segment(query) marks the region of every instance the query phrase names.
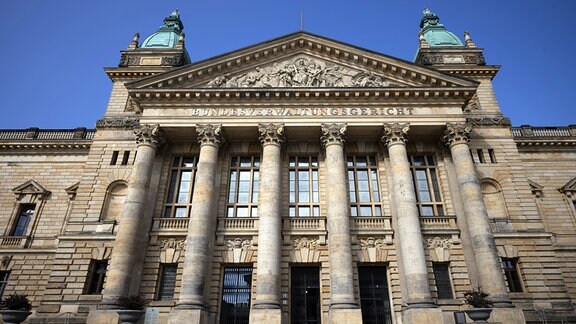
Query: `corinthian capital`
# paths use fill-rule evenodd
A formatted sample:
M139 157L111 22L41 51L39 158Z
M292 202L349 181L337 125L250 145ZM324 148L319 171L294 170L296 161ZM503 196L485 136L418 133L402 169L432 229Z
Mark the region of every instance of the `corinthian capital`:
M469 140L470 133L472 129L472 125L468 123L447 123L443 138L442 139L449 147L458 144L463 143L467 143Z
M132 128L136 136L136 140L137 144L145 144L154 146L158 149L165 141L162 131L158 125L140 124L142 125Z
M197 140L199 144L203 145L206 144L219 145L224 142L224 138L222 132L222 128L221 124L199 124L195 127L198 134Z
M270 144L281 145L285 141L284 134L284 124L279 124L270 123L268 124L259 124L258 128L259 134L259 138L262 145Z
M381 139L388 147L397 144L404 144L407 140L406 136L409 129L409 123L385 123L383 129L384 135Z
M346 134L347 125L343 123L333 123L329 124L324 122L321 126L322 135L320 139L324 147L333 143L343 144L346 139L345 132Z

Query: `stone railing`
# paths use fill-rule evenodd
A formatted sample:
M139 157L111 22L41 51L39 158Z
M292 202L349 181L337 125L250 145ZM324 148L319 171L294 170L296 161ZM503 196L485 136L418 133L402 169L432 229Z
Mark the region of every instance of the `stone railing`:
M187 231L189 222L189 218L154 218L153 223L152 230L155 231L165 230L178 231Z
M283 223L283 229L286 231L326 231L326 217L287 217L289 218L284 218Z
M422 229L426 230L443 229L457 229L456 220L456 216L427 216L425 217L420 217L420 222Z
M571 125L567 127L535 127L524 125L519 127L512 127L511 129L513 137L576 137L576 125Z
M0 140L90 140L94 138L96 130L92 129L81 128L71 129L49 129L29 128L27 129L12 129L0 130Z
M0 246L5 247L22 248L26 246L28 237L26 236L0 236Z
M387 217L350 217L351 223L351 228L358 230L392 230L391 223L391 217L387 216Z
M233 217L228 218L218 218L218 224L217 231L245 231L250 232L258 230L258 218Z

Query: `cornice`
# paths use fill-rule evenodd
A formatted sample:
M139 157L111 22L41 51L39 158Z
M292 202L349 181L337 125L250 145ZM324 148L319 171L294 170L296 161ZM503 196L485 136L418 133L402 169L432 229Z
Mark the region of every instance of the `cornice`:
M162 72L166 71L166 68L150 67L125 68L113 67L103 68L105 72L112 81L119 80L136 80L155 75Z
M145 102L152 102L157 100L194 101L209 101L220 100L224 101L269 100L297 100L324 99L339 100L354 99L381 100L385 99L404 100L434 99L451 100L469 100L476 91L475 87L452 87L448 88L263 88L190 89L130 89L129 94L141 104Z
M445 73L465 77L489 77L492 79L494 78L500 69L500 65L492 65L490 66L465 66L457 67L449 66L435 67L439 70Z
M24 142L16 143L6 143L0 144L0 150L28 150L32 151L39 150L88 150L93 142L91 140L89 141L69 143L28 143L30 142L22 143Z

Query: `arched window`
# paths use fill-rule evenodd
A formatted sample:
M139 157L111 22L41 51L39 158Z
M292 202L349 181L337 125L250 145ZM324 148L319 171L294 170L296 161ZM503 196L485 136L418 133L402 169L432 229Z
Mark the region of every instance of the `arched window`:
M504 198L501 187L495 180L491 179L483 179L481 182L481 186L483 197L488 213L489 219L498 219L507 218L508 215Z
M114 220L119 219L125 199L127 192L127 186L125 182L121 181L113 182L107 189L105 200L102 209L101 220Z

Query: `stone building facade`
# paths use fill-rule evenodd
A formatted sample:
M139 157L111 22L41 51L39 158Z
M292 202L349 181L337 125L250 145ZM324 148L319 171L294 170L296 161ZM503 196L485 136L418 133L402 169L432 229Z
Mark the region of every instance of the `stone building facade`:
M574 321L576 287L576 127L513 127L500 109L491 84L500 67L486 63L482 51L466 32L464 42L445 29L433 12L424 11L417 57L413 63L301 31L197 63L191 63L184 45L183 26L177 10L164 20L164 26L140 44L137 34L115 67L104 69L114 84L107 109L95 129L53 130L0 130L0 227L5 230L0 239L0 281L3 294L26 292L35 307L29 322L40 323L68 320L92 323L117 323L118 298L137 294L149 300L143 323L455 323L465 318L464 292L480 285L495 303L490 321L506 323Z

